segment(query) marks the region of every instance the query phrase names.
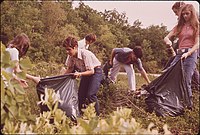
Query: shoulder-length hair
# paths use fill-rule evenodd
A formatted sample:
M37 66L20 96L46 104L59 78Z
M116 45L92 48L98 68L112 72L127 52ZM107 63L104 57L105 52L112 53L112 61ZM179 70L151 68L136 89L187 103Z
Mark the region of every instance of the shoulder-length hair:
M28 50L28 49L30 45L30 41L28 37L25 33L22 33L18 35L11 41L10 41L8 45L10 46L8 47L15 48L19 51L19 57L21 57L25 55Z
M191 16L190 23L194 31L193 34L194 39L199 32L199 22L196 11L193 5L191 4L185 4L181 9L179 18L178 23L176 27L176 33L175 33L176 35L180 34L181 30L183 27L185 23L185 20L182 14L183 11L187 10L191 12Z

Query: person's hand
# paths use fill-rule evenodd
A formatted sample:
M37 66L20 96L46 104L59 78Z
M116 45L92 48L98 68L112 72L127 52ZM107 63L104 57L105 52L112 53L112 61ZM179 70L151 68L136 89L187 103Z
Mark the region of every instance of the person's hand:
M172 45L172 42L170 40L165 44L169 47L173 46Z
M109 63L109 67L112 67L113 65L113 61L111 60L110 59L108 65Z
M190 54L191 53L188 52L184 53L181 57L181 59L186 59Z
M74 75L75 78L79 78L83 75L79 72L75 72Z
M176 54L174 50L171 46L168 46L167 49L167 54L170 56L175 56Z
M37 84L40 82L41 78L40 76L36 77L33 77L33 81Z
M63 75L64 75L66 71L65 67L62 67L60 71L60 74Z

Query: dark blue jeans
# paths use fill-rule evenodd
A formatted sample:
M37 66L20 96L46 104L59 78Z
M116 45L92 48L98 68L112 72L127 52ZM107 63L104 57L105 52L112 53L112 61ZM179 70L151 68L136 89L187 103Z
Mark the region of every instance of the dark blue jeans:
M190 99L190 104L191 102L190 106L192 106L192 91L191 86L192 76L194 73L196 67L197 57L197 52L194 52L193 54L189 56L184 60L183 61L183 66L184 74L186 82L186 85ZM177 54L175 57L175 58L171 64L172 65L174 64L181 58L182 54Z
M82 115L82 113L83 113L81 109L85 108L86 103L86 99L88 99L89 103L91 103L95 102L95 110L97 115L99 115L99 103L97 97L97 93L99 89L102 79L102 68L98 67L94 69L95 71L95 73L93 75L89 76L82 76L81 78L78 94L79 105L79 109Z

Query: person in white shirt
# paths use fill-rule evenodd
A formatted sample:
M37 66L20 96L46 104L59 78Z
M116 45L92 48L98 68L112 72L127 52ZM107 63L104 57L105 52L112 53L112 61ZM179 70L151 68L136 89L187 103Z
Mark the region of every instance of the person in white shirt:
M92 33L87 35L86 34L85 38L79 41L78 42L78 48L83 49L88 49L90 45L91 44L95 42L96 40L96 35Z
M22 72L22 70L20 68L19 63L19 59L25 55L30 45L30 41L27 35L23 33L22 33L18 35L13 39L13 40L8 43L8 48L7 46L6 51L8 51L10 55L11 61L17 60L15 61L17 61L14 67L9 67L5 69L2 70L6 70L5 71L12 74L14 79L17 80L22 87L28 87L28 85L26 81L26 80L20 78L16 76L16 73ZM28 74L26 74L26 78L31 80L35 82L36 83L38 83L40 79L40 77L36 77ZM4 80L6 83L5 77Z
M91 33L87 35L86 35L84 39L78 41L78 48L80 49L84 49L88 50L89 46L96 41L96 35L92 33ZM67 67L67 63L68 59L72 56L69 55L68 54L65 64ZM60 75L61 73L62 75L65 70L64 66L60 71Z
M72 37L67 37L64 41L63 45L66 49L66 53L71 56L67 59L66 64L66 68L63 74L72 73L74 73L74 77L79 78L77 77L81 77L80 84L78 92L79 108L79 109L82 114L82 108L86 108L83 106L86 105L86 99L88 99L89 103L91 103L95 102L95 110L97 115L99 115L99 103L97 99L97 93L99 89L101 83L102 77L102 72L101 63L97 58L91 51L84 49L82 49L78 48L78 43L76 39Z

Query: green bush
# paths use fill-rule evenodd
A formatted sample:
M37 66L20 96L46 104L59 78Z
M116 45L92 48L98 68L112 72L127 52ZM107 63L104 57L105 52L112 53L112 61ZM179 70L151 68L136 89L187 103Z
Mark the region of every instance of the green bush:
M147 129L142 128L140 124L133 118L131 116L131 109L125 108L117 108L117 110L112 113L106 118L104 119L96 116L95 110L94 107L94 103L89 105L86 109L83 110L84 114L82 118L77 118L78 124L74 124L67 118L65 114L62 110L58 109L58 103L61 102L58 95L51 89L45 89L45 95L47 95L44 100L42 100L38 103L47 105L50 111L44 112L37 117L35 122L36 123L32 124L25 122L15 122L7 120L6 119L5 124L3 129L3 133L7 134L10 133L16 134L17 133L29 134L33 133L46 134L98 134L139 134L158 134L158 129L157 131L154 127L153 129L154 123L150 123ZM166 124L163 128L165 134L169 134L170 132L167 128Z

